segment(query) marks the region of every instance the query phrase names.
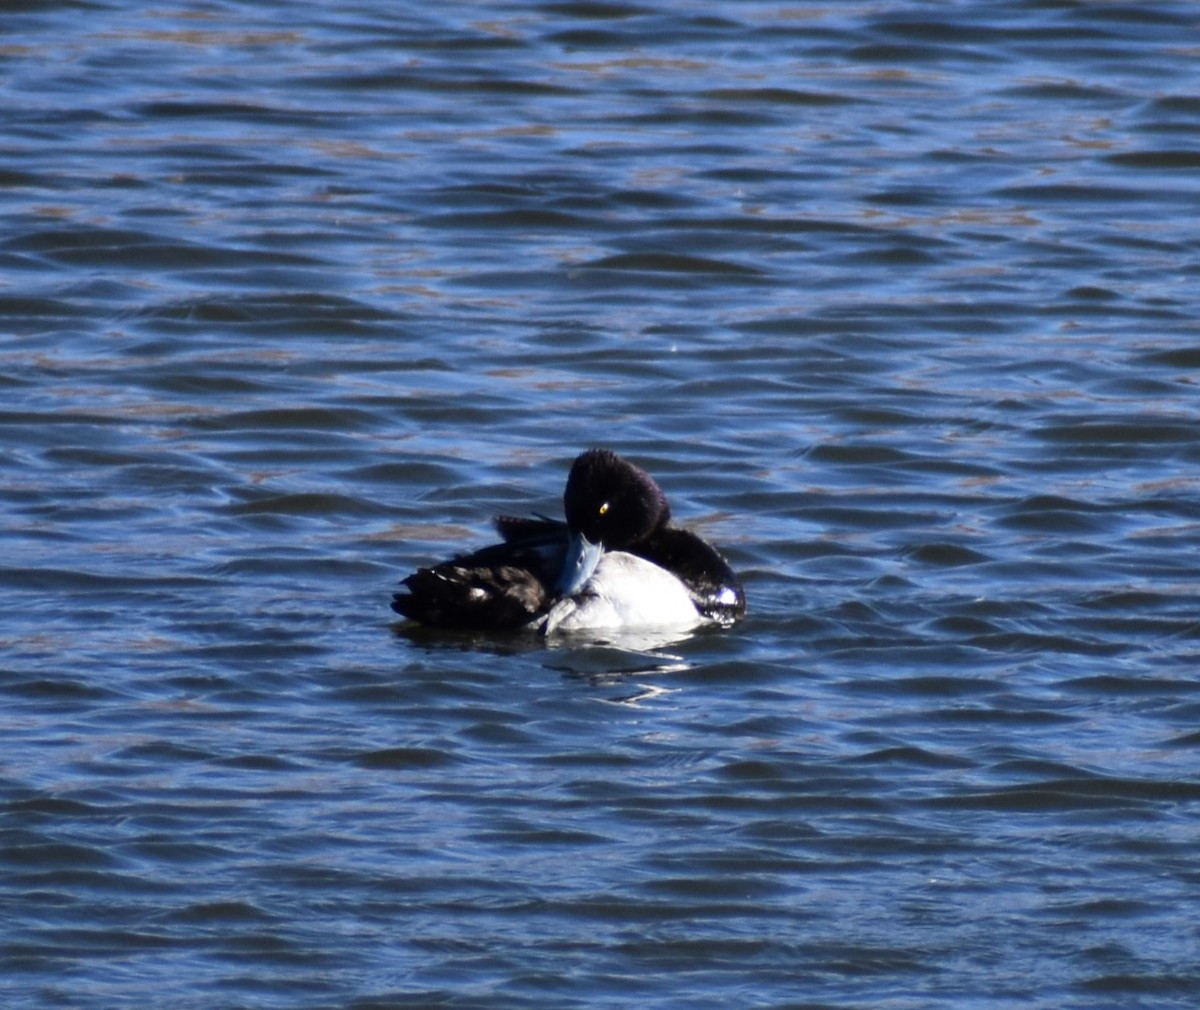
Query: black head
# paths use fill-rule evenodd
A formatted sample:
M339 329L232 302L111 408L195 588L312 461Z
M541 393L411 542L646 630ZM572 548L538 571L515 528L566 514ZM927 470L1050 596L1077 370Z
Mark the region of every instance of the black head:
M584 536L594 544L602 544L607 550L619 550L641 541L669 520L670 512L664 494L650 475L607 450L591 449L576 458L569 474L564 495L564 512L571 530Z

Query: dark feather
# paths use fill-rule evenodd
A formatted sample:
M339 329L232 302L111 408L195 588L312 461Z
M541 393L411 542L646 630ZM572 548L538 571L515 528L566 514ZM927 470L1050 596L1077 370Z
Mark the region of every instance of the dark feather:
M391 606L396 613L432 627L492 630L519 629L544 614L552 601L553 586L561 566L566 542L566 524L552 520L503 516L494 522L505 541L433 566L422 568L402 581L405 591L394 594Z

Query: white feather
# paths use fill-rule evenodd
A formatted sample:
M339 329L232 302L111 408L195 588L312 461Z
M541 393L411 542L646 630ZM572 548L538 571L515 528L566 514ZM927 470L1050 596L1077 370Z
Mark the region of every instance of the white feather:
M543 633L650 628L686 630L701 624L703 620L682 582L675 576L646 560L624 552L612 552L603 554L592 575L578 592L554 603L542 626Z

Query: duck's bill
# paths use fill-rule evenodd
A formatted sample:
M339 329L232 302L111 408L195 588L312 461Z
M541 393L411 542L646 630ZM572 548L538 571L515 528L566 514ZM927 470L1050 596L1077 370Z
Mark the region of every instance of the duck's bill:
M603 552L603 545L591 543L582 533L573 533L569 542L563 566L556 588L560 595L569 596L579 591L592 575Z

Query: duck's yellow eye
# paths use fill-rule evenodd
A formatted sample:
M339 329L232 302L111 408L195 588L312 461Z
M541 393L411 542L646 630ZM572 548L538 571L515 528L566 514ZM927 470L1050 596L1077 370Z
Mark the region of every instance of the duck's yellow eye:
M602 516L606 514L609 510L610 506L608 502L604 502L599 506L598 513Z

